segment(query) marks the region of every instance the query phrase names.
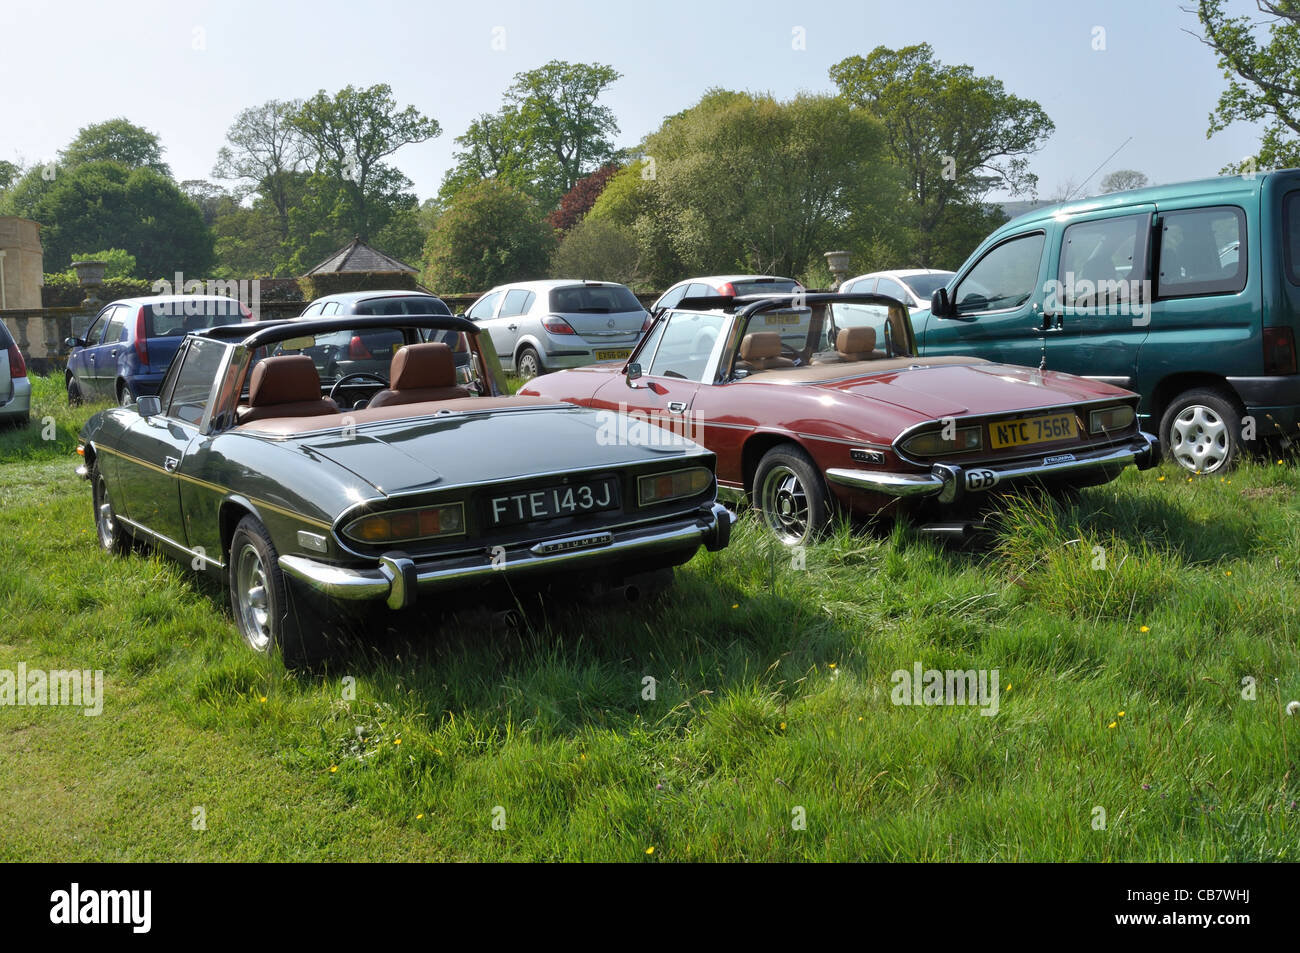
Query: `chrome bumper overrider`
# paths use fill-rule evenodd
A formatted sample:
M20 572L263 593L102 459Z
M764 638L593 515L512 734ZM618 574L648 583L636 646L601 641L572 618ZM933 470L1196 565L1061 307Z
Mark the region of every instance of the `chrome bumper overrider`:
M390 608L397 609L414 604L419 589L436 590L490 579L502 575L509 578L564 568L603 565L618 557L648 556L703 544L712 552L726 547L736 515L720 503L700 509L696 518L648 527L607 530L543 541L532 546L512 547L495 557L486 549L479 554L418 563L401 551L384 554L375 569L358 569L332 565L302 556L280 555L278 564L285 573L333 598L345 600L385 600Z
M967 493L987 491L1003 484L1020 480L1055 477L1097 469L1120 469L1133 464L1140 470L1149 469L1159 463L1159 444L1154 436L1139 431L1137 436L1124 445L1099 451L1051 454L1010 464L964 467L948 464L934 464L929 473L899 473L833 468L825 472L830 482L851 488L905 498L936 496L940 502L951 503Z

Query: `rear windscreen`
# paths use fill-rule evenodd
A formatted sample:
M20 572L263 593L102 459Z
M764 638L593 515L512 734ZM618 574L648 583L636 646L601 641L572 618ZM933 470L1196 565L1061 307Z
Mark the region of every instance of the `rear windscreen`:
M144 306L146 337L160 337L179 336L194 331L242 322L245 318L243 305L234 298L222 301L166 302Z
M948 281L952 278L954 273L950 272L943 272L935 274L930 274L906 276L901 279L921 301L928 301L934 292L947 285Z
M550 310L559 313L618 313L642 310L640 303L630 290L622 286L578 286L554 289L550 293Z
M358 303L355 313L367 315L410 315L451 314L450 310L442 300L433 296L411 296L409 297L393 297L364 300Z
M733 281L732 285L736 296L741 296L757 294L778 294L793 293L801 288L794 280L776 280L774 281Z

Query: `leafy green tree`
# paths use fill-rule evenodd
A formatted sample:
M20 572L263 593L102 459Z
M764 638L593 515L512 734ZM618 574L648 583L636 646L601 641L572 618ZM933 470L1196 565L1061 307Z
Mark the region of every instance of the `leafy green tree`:
M7 190L18 180L22 173L21 167L12 162L5 160L0 160L0 192Z
M539 278L546 274L555 242L552 229L544 222L544 213L531 197L503 183L489 179L462 189L438 219L425 247L423 283L438 292L451 294L479 292L500 283Z
M517 74L504 96L504 106L496 114L478 116L463 135L455 140L461 148L455 155L456 165L446 176L439 194L446 204L462 187L492 177L534 196L548 211L581 179L616 156L611 137L619 131L613 112L598 99L621 75L611 67L600 64L581 64L554 60L538 68Z
M865 57L853 55L830 67L830 76L846 99L882 122L889 155L901 171L909 192L909 259L925 266L937 262L937 233L954 205L975 206L992 186L1001 186L1014 195L1034 191L1038 179L1028 168L1028 156L1040 149L1055 127L1039 104L1007 92L997 78L976 76L970 66L946 66L937 61L929 44L924 43L895 50L880 46Z
M115 162L129 169L148 168L166 177L171 178L170 167L162 161L163 148L157 135L122 118L117 118L83 127L69 145L59 153L59 166L63 172L87 163L107 161Z
M1267 41L1258 34L1256 24L1247 16L1230 16L1225 10L1224 0L1199 0L1195 11L1205 34L1201 39L1217 53L1218 63L1228 84L1209 118L1208 137L1239 121L1266 124L1257 155L1224 167L1223 173L1300 166L1300 5L1293 0L1256 0L1257 9L1268 17Z
M554 255L551 271L554 275L583 279L613 281L635 287L641 284L640 263L640 250L633 230L604 221L585 219L568 230Z
M1102 178L1099 184L1101 193L1105 194L1145 187L1150 183L1148 177L1140 171L1124 169L1111 172Z
M362 90L349 85L332 96L321 90L292 115L291 123L313 150L316 162L314 187L328 189L329 214L337 227L368 242L389 222L395 207L412 207L416 204L409 179L383 161L405 145L427 141L442 131L436 120L424 116L413 106L399 108L388 85L380 84Z
M135 257L138 273L147 276L169 275L178 270L201 276L212 263L213 240L198 207L167 177L148 167L129 169L114 161L88 162L60 172L48 186L17 212L44 224L42 235L46 266L51 272L67 269L75 249L120 247Z
M301 100L271 100L260 106L242 110L227 132L227 144L220 149L212 174L215 179L237 183L240 196L255 193L268 201L276 212L276 227L282 241L289 238L289 204L294 194L297 175L305 169L311 156L310 147L293 120L303 107Z
M711 90L692 108L669 119L643 143L644 160L613 176L587 218L625 225L630 217L650 280L661 285L688 275L744 270L785 275L800 275L812 261L857 231L870 232L876 212L896 202L897 193L882 153L882 132L876 120L837 97L804 94L784 103L766 95Z
M89 253L74 252L71 257L73 261L89 260L94 261L104 261L107 265L105 272L105 277L111 279L136 277L136 258L124 249L114 248L97 252Z

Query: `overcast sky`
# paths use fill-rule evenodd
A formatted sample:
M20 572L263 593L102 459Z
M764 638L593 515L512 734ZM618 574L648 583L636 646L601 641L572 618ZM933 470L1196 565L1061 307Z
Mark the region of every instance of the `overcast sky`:
M84 125L120 115L159 134L176 179L208 178L226 131L241 108L356 85L388 82L401 105L413 104L443 126L437 140L404 148L393 157L423 200L436 192L455 148L454 140L479 113L495 111L514 74L553 59L610 64L623 74L605 98L620 122L619 145L634 146L667 116L691 105L710 87L769 92L779 97L832 89L827 68L849 55L929 41L943 63L963 63L1002 80L1010 92L1039 101L1056 125L1056 132L1032 161L1044 197L1067 181L1081 182L1131 135L1133 140L1089 182L1116 168L1137 168L1159 183L1202 177L1255 151L1259 133L1243 125L1206 140L1207 118L1224 84L1211 52L1190 34L1199 24L1173 0L988 0L800 0L796 2L505 0L350 0L212 0L118 0L111 2L0 0L0 42L6 83L0 102L0 159L50 160ZM1241 13L1255 10L1250 0L1229 0ZM796 28L801 29L806 48L795 49Z

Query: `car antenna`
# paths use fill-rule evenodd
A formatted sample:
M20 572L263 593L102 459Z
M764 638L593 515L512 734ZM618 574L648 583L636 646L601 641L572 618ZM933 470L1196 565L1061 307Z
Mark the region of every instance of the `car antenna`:
M1130 136L1085 178L1082 183L1069 193L1063 201L1067 202L1071 200L1075 193L1084 187L1089 180L1109 162L1132 140L1133 136Z

